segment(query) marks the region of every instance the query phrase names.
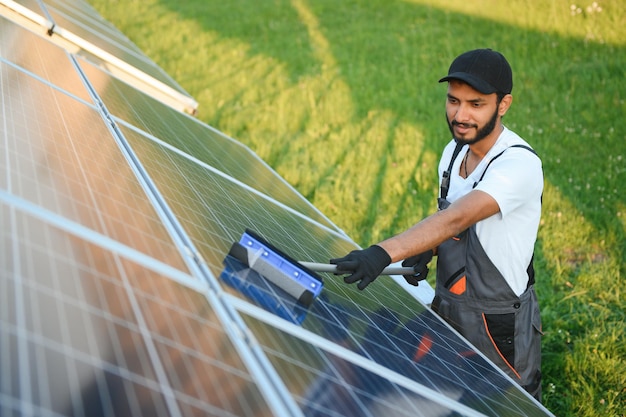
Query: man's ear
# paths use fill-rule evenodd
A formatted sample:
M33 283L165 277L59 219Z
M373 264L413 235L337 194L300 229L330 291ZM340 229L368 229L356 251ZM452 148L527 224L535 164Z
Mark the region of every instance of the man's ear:
M505 115L511 105L513 100L513 96L510 94L506 94L502 99L499 104L498 111L498 113L501 117Z

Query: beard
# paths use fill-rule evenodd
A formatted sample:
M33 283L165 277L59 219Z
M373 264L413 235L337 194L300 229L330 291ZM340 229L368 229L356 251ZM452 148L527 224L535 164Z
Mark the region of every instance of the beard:
M478 128L478 125L474 124L468 124L460 123L455 120L449 121L446 114L446 120L449 128L456 142L464 144L471 145L476 143L483 139L493 132L495 128L498 118L498 111L497 108L492 117L486 125L476 131L476 135L472 138L460 138L455 136L454 131L454 126L461 125L459 126Z

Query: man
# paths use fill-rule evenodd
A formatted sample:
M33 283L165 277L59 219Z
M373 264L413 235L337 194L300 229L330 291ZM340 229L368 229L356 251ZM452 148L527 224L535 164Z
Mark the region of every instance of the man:
M444 150L439 165L440 187L439 210L404 232L363 250L353 251L344 257L330 260L341 274L351 274L344 278L346 283L358 282L357 287L362 290L374 280L388 264L402 260L404 266L413 266L415 274L404 276L409 283L416 285L428 274L427 264L437 255L437 272L435 293L432 308L489 358L537 399L541 396L540 349L541 321L534 287L533 252L540 218L543 177L541 161L525 141L501 123L512 102L512 71L504 56L490 49L480 49L463 53L452 62L448 74L438 82L448 82L446 108L447 120L453 139Z

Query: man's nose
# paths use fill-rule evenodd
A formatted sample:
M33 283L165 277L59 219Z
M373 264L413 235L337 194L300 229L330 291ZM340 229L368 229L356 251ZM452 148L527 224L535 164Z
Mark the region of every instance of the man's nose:
M457 107L454 119L458 122L460 123L464 123L468 121L470 117L470 114L469 107L466 105L461 104Z

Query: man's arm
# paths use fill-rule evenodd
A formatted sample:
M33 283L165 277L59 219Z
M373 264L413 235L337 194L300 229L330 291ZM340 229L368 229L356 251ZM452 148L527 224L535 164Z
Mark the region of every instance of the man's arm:
M439 211L427 217L404 232L376 244L385 250L391 258L392 263L434 248L449 238L457 235L479 221L491 216L499 212L499 207L495 199L483 191L474 190L452 203L448 208Z
M466 229L477 222L499 212L499 207L495 199L485 192L474 190L457 200L444 210L439 211L418 223L406 231L363 250L356 250L341 258L330 259L330 264L337 264L337 271L341 274L352 274L344 277L344 282L349 284L358 282L357 286L361 291L377 278L383 270L389 264L435 248L441 243ZM413 276L406 280L413 285ZM419 276L415 276L415 282L419 282Z

